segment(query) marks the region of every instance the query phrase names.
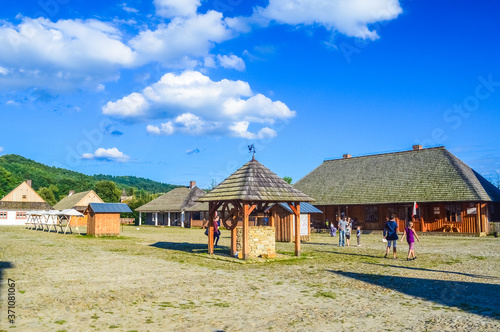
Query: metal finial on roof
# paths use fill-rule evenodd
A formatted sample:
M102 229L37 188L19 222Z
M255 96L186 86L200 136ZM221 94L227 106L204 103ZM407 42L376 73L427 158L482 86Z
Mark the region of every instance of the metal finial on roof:
M248 145L249 153L253 153L252 158L252 160L255 160L255 154L256 152L254 144L250 144L252 145Z

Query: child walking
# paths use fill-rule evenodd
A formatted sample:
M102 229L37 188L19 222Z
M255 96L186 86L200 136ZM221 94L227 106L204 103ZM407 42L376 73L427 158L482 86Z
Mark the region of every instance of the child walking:
M409 226L404 229L404 233L401 239L402 242L405 237L406 236L409 247L408 255L407 260L408 261L412 259L416 259L417 257L415 256L414 247L415 237L419 243L420 242L419 238L415 231L413 227L413 222L410 221L408 225Z
M357 226L357 231L356 235L357 239L357 245L358 247L361 246L360 240L361 234L361 230L360 226Z

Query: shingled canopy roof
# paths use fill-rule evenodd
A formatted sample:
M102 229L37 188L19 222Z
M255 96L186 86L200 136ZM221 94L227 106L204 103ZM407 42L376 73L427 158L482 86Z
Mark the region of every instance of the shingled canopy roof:
M205 195L205 191L195 186L190 189L186 187L180 187L172 190L148 203L137 208L136 211L141 212L179 212L184 211L195 204L196 199L204 195Z
M252 159L231 175L211 191L201 198L198 199L199 202L220 201L239 200L257 202L312 202L314 199L296 189L256 160Z
M308 194L316 199L315 205L347 205L421 202L480 201L500 201L500 190L492 185L477 173L443 147L426 149L332 160L328 160L296 183L294 187Z

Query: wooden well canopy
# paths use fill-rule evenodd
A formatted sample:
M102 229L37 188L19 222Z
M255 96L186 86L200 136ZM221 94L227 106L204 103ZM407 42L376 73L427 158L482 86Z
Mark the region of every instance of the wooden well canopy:
M263 213L272 203L286 203L296 216L295 231L295 255L300 257L300 202L312 202L314 199L296 189L253 158L206 195L198 199L199 202L209 202L209 225L208 248L209 254L213 254L213 232L215 212L222 207L223 214L221 220L225 227L231 231L231 256L236 255L236 227L239 219L243 219L243 232L242 255L244 260L249 257L249 239L248 235L249 223L249 216L252 212ZM274 226L274 222L271 217L269 226Z

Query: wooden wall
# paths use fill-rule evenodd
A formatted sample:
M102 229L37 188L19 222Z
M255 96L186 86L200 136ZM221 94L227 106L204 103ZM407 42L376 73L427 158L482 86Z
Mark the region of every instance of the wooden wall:
M419 203L420 214L419 218L412 218L411 213L413 209L413 204L382 204L376 205L377 209L377 222L365 222L365 205L341 206L315 206L323 212L323 214L312 214L312 225L321 224L323 228L326 228L325 220L333 221L338 228L338 217L341 211L345 211L347 217L358 220L358 224L365 230L382 230L386 221L386 217L393 213L397 215L398 228L401 232L406 226L406 221L411 219L417 232L426 232L430 231L439 232L446 230L451 226L463 233L488 233L488 221L490 220L491 210L487 203L466 202L452 203L450 204L459 204L461 211L461 221L453 222L446 221L446 206L449 203L441 202L436 203ZM468 214L468 209L475 209L476 214ZM439 213L435 213L435 208L439 208Z
M45 202L25 181L21 184L3 198L0 200L4 201L25 202Z
M291 242L295 241L293 234L294 219L294 215L280 206L281 205L275 205L270 211L274 220L276 239L277 242ZM310 241L310 231L311 223L310 225L311 218L309 214L308 219L308 223L309 235L301 235L301 241L305 242Z
M95 213L92 211L90 211L87 224L87 234L92 235L97 237L102 236L116 236L120 234L120 213Z

